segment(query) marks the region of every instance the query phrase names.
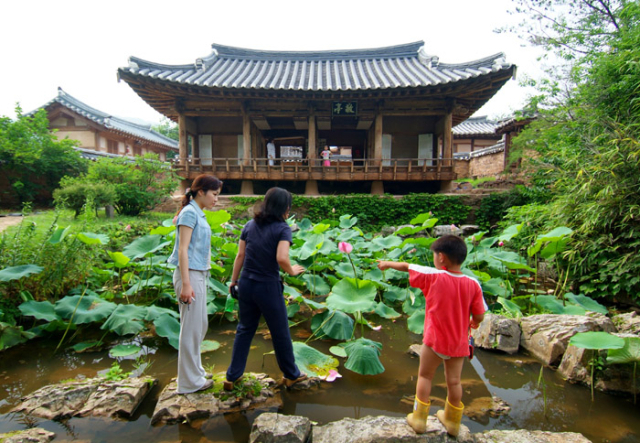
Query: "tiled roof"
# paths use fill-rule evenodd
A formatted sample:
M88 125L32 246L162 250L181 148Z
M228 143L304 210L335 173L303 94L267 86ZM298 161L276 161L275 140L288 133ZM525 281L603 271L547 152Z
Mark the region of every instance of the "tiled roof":
M461 152L453 154L454 159L461 160L467 160L504 151L505 147L505 142L502 140L496 144L482 149L476 150L472 152Z
M178 142L163 135L151 129L151 125L140 124L102 112L84 103L62 90L62 88L58 88L58 95L40 108L46 108L55 103L57 103L90 120L103 126L107 129L123 133L161 145L165 146L173 150L178 150Z
M134 57L130 58L128 67L120 68L119 72L181 84L215 88L292 91L358 91L435 86L473 78L501 71L509 71L515 66L506 62L502 53L467 63L451 64L441 63L437 57L426 53L424 43L420 41L414 43L375 49L304 52L276 52L246 49L214 44L210 55L196 60L193 64L179 65L164 65L147 61Z
M473 136L483 136L492 135L497 137L495 130L496 130L497 123L489 120L485 115L480 117L472 117L453 127L452 131L454 135L459 137L464 136L470 137Z

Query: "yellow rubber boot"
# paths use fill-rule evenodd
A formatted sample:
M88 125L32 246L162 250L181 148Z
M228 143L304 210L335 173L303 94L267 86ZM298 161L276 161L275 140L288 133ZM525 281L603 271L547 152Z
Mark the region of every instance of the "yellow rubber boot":
M414 405L414 412L407 415L407 422L417 434L422 434L426 432L427 424L427 419L429 411L430 405L431 405L430 401L426 403L419 400L416 395Z
M446 427L447 433L454 437L458 436L464 405L461 401L460 407L456 407L451 404L447 398L444 411L442 410L437 411L436 415L439 421Z

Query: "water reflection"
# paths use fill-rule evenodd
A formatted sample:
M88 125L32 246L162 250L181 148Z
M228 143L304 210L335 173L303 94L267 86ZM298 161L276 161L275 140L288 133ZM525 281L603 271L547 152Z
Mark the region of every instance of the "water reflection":
M45 385L80 376L93 377L100 371L109 368L114 361L106 351L78 354L66 351L53 355L57 341L37 340L4 352L0 361L0 433L38 425L57 434L56 441L77 441L116 442L126 441L243 442L248 440L251 424L263 410L231 414L189 424L150 426L150 419L162 388L176 375L177 351L155 339L137 339L126 342L144 347L142 353L151 364L148 373L159 379L159 385L154 388L129 421L116 421L91 418L74 418L61 423L8 413L21 397ZM587 388L566 383L558 377L557 373L546 368L542 370L543 385L538 384L541 366L539 362L523 355L511 356L493 352L478 350L474 359L465 364L462 376L465 402L468 407L463 422L474 432L492 429L532 429L581 432L593 441L623 443L640 441L640 406L634 406L631 400L596 392L596 401L592 402ZM386 369L384 373L373 377L359 375L340 367L343 378L333 383L323 383L318 390L283 392L282 414L304 415L321 425L347 417L358 419L371 414L403 417L411 410L419 361L405 352L411 344L420 342L420 336L407 332L406 323L399 321L385 323L382 331L367 331L367 337L383 343L382 362ZM230 361L234 324L212 324L207 339L218 340L222 345L219 350L202 355L205 365L215 371L224 371ZM247 371L266 372L275 377L280 377L270 341L261 336L255 338L247 367ZM433 413L444 404L447 389L442 368L435 377L432 392ZM512 408L508 415L493 417L486 410L492 396L497 396L506 401ZM333 341L315 341L312 346L327 354ZM134 357L119 360L124 371L134 370Z

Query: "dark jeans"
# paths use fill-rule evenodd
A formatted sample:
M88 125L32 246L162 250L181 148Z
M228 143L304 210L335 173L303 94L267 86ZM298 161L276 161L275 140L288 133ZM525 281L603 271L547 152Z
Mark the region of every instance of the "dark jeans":
M234 381L243 375L252 340L257 329L261 315L265 318L271 335L277 361L280 369L287 379L294 380L299 377L301 373L295 363L291 338L289 329L287 313L282 291L282 287L280 281L259 281L246 278L241 278L238 285L239 293L239 321L234 342L231 363L227 371L227 380Z

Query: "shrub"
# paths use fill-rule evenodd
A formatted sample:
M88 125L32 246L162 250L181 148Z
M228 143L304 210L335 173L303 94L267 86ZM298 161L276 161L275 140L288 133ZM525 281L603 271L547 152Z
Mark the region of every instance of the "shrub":
M92 206L96 208L114 204L116 197L115 186L105 183L92 183L83 178L64 177L61 181L61 187L55 190L53 195L56 205L74 210L76 218L81 213L84 207L88 206Z

